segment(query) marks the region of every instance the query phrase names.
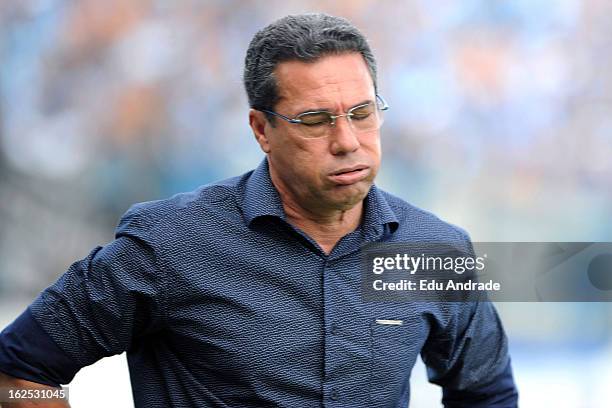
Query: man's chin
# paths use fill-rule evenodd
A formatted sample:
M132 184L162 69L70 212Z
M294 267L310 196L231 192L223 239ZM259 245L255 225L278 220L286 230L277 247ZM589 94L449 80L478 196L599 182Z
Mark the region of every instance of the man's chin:
M351 209L364 200L370 190L372 183L358 183L354 185L342 186L336 189L333 200L334 207L339 210L346 211Z

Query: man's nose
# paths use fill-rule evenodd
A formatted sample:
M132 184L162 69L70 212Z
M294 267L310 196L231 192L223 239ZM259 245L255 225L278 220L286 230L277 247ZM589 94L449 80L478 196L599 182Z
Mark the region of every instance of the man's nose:
M336 119L334 126L331 126L330 133L330 150L333 155L340 155L356 151L360 146L360 142L357 135L351 127L349 123L349 119L346 117L341 117Z

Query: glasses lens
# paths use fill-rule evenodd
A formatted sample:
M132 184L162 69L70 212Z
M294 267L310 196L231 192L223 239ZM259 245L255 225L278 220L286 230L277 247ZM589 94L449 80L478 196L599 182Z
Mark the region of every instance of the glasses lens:
M331 122L331 117L329 113L325 112L308 112L299 115L295 118L300 120L302 125L301 128L304 136L312 138L321 137L326 136L329 131L329 126Z
M381 114L374 103L368 103L370 104L361 105L354 108L349 111L350 123L355 131L364 132L375 130L380 127L382 120Z
M298 115L297 119L301 120L301 123L307 126L312 127L326 125L330 123L330 117L329 113L323 112L309 112Z

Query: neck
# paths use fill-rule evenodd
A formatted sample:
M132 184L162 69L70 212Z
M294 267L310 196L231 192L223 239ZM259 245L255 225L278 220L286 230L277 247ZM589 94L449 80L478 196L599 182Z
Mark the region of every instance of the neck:
M291 224L299 228L311 237L323 250L326 254L330 253L340 239L357 228L360 223L363 210L363 206L362 201L349 210L338 210L325 214L311 212L306 209L291 204L283 200L283 205L287 219Z
M363 212L363 201L361 201L349 209L340 209L316 207L310 207L300 203L288 189L287 189L272 176L272 181L279 193L288 222L303 231L316 242L326 254L330 253L340 239L357 228L360 224Z

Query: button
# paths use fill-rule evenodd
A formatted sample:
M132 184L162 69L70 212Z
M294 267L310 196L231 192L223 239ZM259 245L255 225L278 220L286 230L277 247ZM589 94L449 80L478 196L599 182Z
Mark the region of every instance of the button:
M330 331L331 334L334 335L334 336L339 334L339 329L336 325L332 325Z
M336 401L339 399L339 395L338 391L334 388L331 389L330 398L331 400Z

